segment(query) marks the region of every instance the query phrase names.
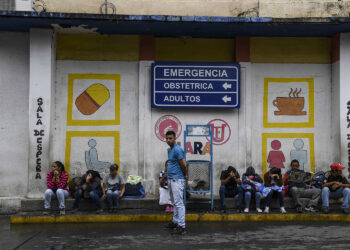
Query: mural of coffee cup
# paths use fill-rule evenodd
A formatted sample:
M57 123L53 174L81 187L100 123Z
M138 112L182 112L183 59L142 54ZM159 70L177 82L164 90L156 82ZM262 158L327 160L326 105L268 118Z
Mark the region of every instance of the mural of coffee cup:
M306 111L302 111L304 107L305 102L304 97L299 97L298 95L300 94L301 90L301 88L298 92L296 88L294 92L292 88L289 94L289 97L278 97L277 96L275 100L273 100L272 104L280 110L278 111L274 111L275 116L276 115L306 115L307 113ZM293 96L290 95L294 94L293 95Z

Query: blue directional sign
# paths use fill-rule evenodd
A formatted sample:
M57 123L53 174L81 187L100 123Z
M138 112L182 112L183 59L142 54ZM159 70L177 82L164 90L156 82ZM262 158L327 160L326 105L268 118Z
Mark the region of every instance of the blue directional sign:
M210 63L161 63L157 62L152 64L152 79L151 96L152 108L240 108L240 64Z

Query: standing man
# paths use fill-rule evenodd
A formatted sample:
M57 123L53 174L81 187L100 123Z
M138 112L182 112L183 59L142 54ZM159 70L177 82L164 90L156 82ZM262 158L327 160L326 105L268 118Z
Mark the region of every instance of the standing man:
M182 235L186 233L185 226L185 210L184 197L185 179L187 179L187 167L185 158L185 154L181 147L176 144L176 135L174 131L168 131L166 134L166 142L170 147L168 150L168 165L167 170L168 182L168 186L170 198L174 206L174 213L173 220L167 226L167 228L175 229L178 234Z

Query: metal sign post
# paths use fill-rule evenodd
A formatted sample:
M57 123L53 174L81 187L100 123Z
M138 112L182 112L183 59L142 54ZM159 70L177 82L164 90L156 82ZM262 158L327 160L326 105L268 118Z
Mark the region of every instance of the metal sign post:
M210 125L186 125L186 129L184 132L184 149L186 159L186 141L187 137L205 137L209 140L210 144L210 161L196 160L192 160L188 161L186 160L188 168L188 181L185 186L184 199L185 204L193 202L186 199L186 193L189 192L189 193L202 194L210 193L210 200L200 201L198 202L203 203L211 203L211 211L214 207L213 192L213 141L211 127ZM193 185L189 185L190 182Z

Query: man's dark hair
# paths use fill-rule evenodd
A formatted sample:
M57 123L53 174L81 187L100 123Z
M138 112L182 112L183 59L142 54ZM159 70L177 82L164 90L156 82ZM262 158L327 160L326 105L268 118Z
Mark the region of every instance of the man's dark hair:
M294 158L291 162L291 166L293 163L298 163L299 166L299 161L295 159Z
M237 171L233 166L229 166L227 170L229 172L233 171L235 174Z
M166 134L166 136L170 135L174 135L172 136L176 137L176 135L174 131L167 131Z

